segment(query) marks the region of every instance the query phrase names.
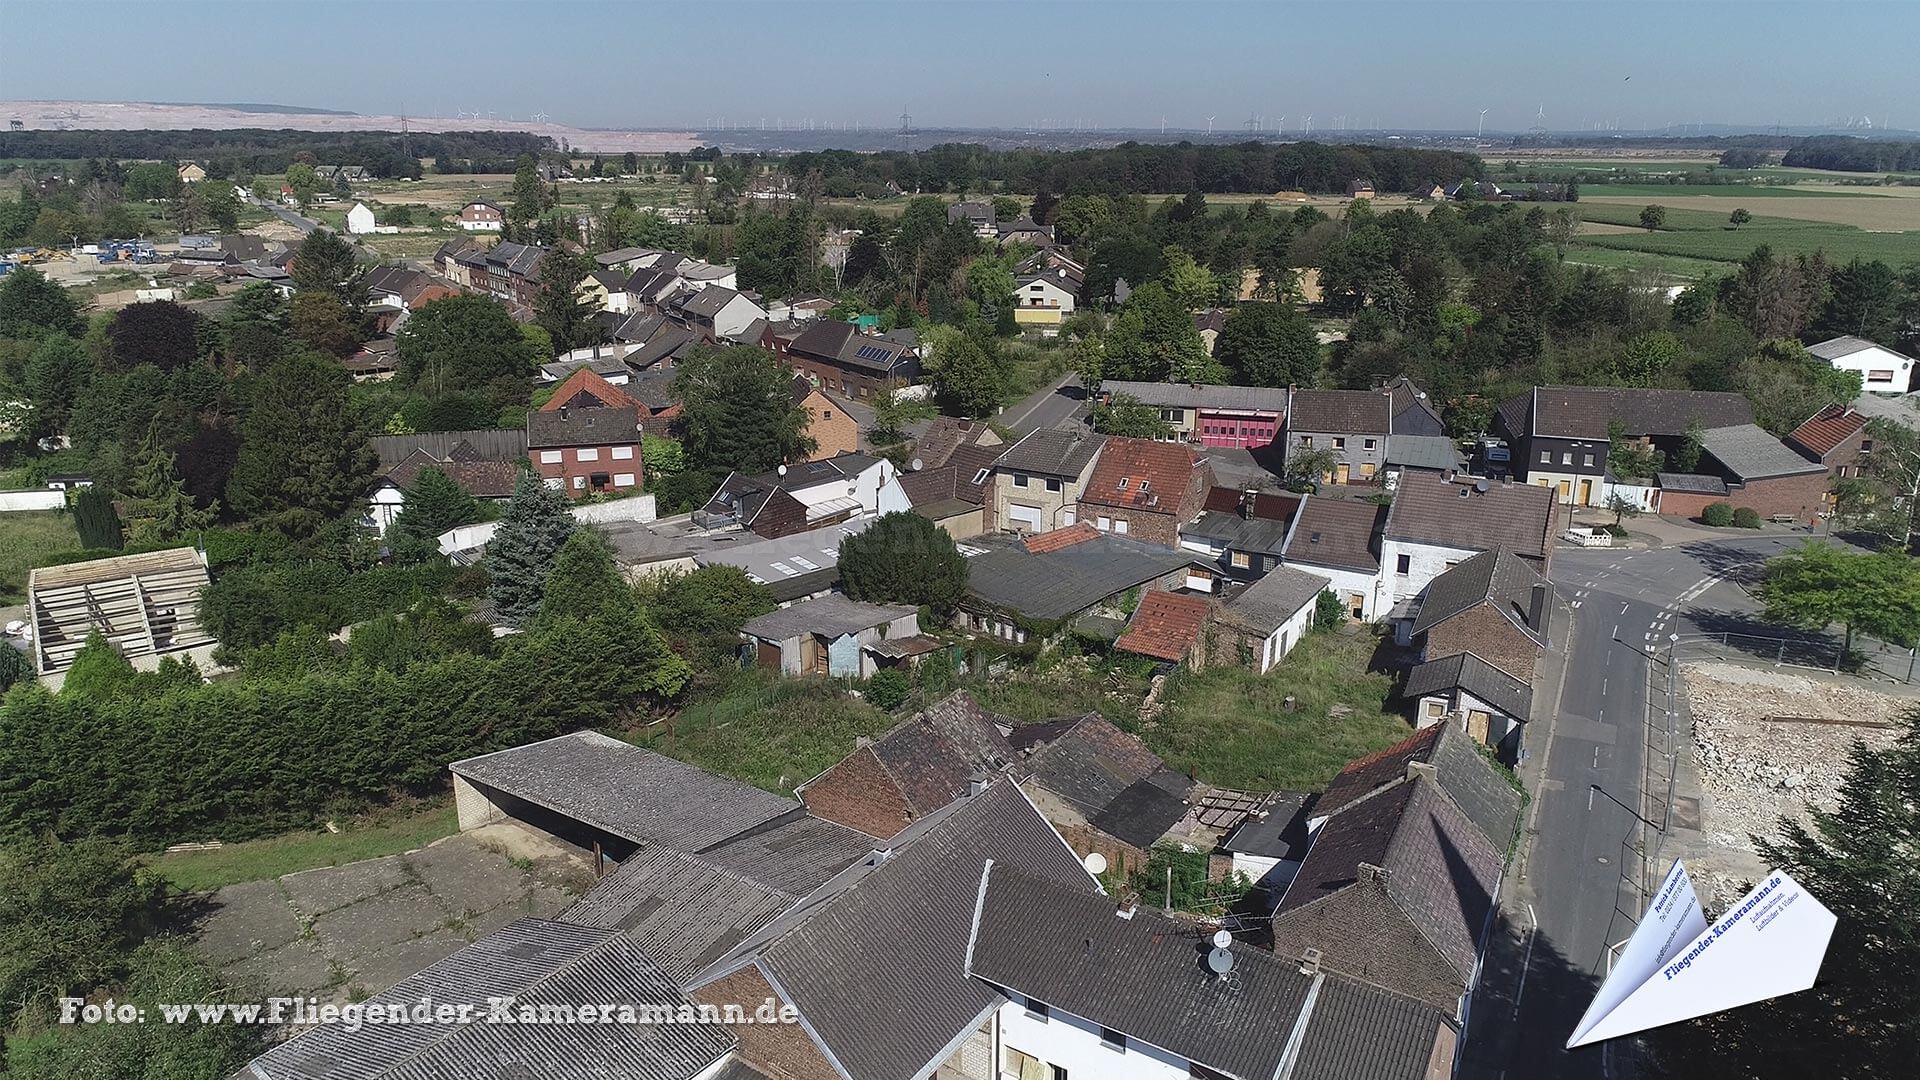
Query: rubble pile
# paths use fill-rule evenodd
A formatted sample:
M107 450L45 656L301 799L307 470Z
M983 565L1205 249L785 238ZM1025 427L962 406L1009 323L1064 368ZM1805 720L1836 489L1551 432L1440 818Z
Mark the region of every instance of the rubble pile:
M1809 807L1832 807L1856 740L1878 748L1894 742L1894 730L1862 724L1889 723L1920 702L1833 680L1820 681L1804 675L1718 663L1687 664L1681 669L1693 722L1693 743L1709 804L1703 808L1705 832L1717 843L1752 851L1751 836L1778 837L1781 816L1810 822Z

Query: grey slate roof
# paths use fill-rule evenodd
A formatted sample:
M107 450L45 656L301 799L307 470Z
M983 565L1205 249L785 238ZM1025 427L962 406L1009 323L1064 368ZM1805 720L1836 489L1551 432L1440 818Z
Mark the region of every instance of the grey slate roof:
M995 466L996 472L1003 474L1018 472L1063 477L1077 477L1105 444L1105 436L1077 430L1042 428L1031 432L1008 447Z
M1458 471L1465 466L1465 456L1453 440L1444 436L1394 434L1387 438L1385 462L1389 465L1445 471Z
M753 881L698 857L658 846L635 852L561 915L562 922L622 931L678 986L798 901L800 896Z
M1920 394L1887 395L1871 393L1864 393L1849 404L1852 409L1869 417L1891 420L1911 429L1920 429Z
M1333 814L1406 780L1408 762L1423 762L1434 766L1442 791L1477 826L1485 839L1497 850L1504 852L1512 840L1523 800L1502 771L1485 757L1474 740L1452 724L1437 724L1421 730L1399 743L1348 764L1319 798L1315 814Z
M1707 428L1701 434L1701 449L1721 464L1730 474L1744 482L1772 478L1826 472L1826 467L1818 462L1809 461L1758 426L1749 423L1730 426Z
M1729 492L1726 483L1721 477L1701 474L1675 473L1655 473L1656 484L1660 489L1684 493L1724 495Z
M1208 510L1202 512L1195 521L1181 527L1181 536L1198 538L1217 543L1229 550L1277 555L1282 552L1293 519L1244 518L1239 514L1226 511Z
M1263 635L1271 634L1331 586L1330 579L1297 568L1283 565L1275 568L1221 607L1220 616L1226 622Z
M735 565L766 585L777 603L792 600L830 588L839 581L838 546L845 537L859 533L878 519L871 514L829 526L764 541L748 531L733 533L737 540L724 544L703 546L692 553L698 565ZM796 556L815 564L819 569L808 572L796 562ZM669 548L676 546L670 538L662 543Z
M1281 791L1273 794L1260 810L1246 818L1220 841L1221 851L1295 862L1302 860L1309 849L1311 839L1308 828L1317 799L1310 793Z
M1839 336L1807 347L1808 352L1821 359L1831 362L1868 349L1879 348L1898 356L1904 355L1889 347L1879 345L1872 341L1853 336Z
M1628 436L1681 435L1695 421L1704 427L1750 423L1753 418L1751 405L1743 395L1735 393L1635 388L1546 386L1504 402L1499 411L1511 435L1529 434L1580 439L1607 440L1611 421L1617 421Z
M632 407L586 407L532 412L528 414L527 445L531 448L580 447L639 442L638 411Z
M1420 634L1482 602L1493 606L1525 632L1543 644L1541 628L1529 624L1533 588L1537 584L1548 584L1532 565L1502 547L1471 556L1434 578L1427 587L1424 600L1412 627L1412 634Z
M1149 781L1176 796L1185 794L1192 782L1171 770L1140 739L1122 731L1097 713L1088 713L1047 734L1045 745L1031 753L1023 767L1032 782L1079 808L1090 820L1104 811L1138 782Z
M1098 393L1105 395L1125 395L1150 406L1172 408L1204 408L1285 414L1289 395L1285 388L1269 388L1214 384L1163 383L1119 380L1103 380Z
M683 311L699 317L711 318L720 312L727 304L740 295L737 291L716 285L709 285L688 298L681 306Z
M1097 830L1141 850L1148 849L1186 816L1187 804L1183 794L1192 784L1185 776L1170 769L1163 769L1150 776L1136 781L1120 791L1108 804L1090 819L1089 824Z
M1470 652L1462 652L1420 664L1410 669L1403 692L1408 699L1461 689L1494 706L1513 718L1524 722L1530 719L1532 689Z
M1232 944L1232 977L1217 978L1205 964L1211 946L1202 930L1143 908L1119 918L1113 900L1088 887L1064 888L995 864L983 867L969 966L973 976L1239 1080L1300 1077L1299 1066L1284 1071L1289 1052L1314 1062L1315 1076L1340 1077L1342 1073L1319 1071L1339 1061L1368 1080L1419 1080L1445 1021L1436 1010L1380 992L1361 991L1335 976L1302 974L1296 962L1247 944ZM1305 1038L1295 1050L1290 1035L1298 1028ZM1333 1006L1322 1014L1322 998Z
M774 889L804 897L849 866L872 853L873 838L821 818L805 816L750 831L702 852L699 858Z
M1293 390L1290 396L1287 426L1289 432L1300 432L1386 436L1391 432L1393 411L1391 395L1382 391L1348 390Z
M686 1080L732 1051L735 1041L723 1026L690 1024L580 1024L567 1026L496 1024L370 1024L353 1031L338 1023L308 1030L253 1060L249 1075L265 1080L430 1080L452 1076L468 1080L585 1080L614 1076L636 1080ZM394 1006L417 1005L424 997L436 1004L471 1005L484 1016L491 998L510 997L531 1006L627 1003L677 1009L686 1003L672 980L619 931L530 918L511 923L373 997L371 1003Z
M811 1036L852 1080L896 1080L921 1074L1004 998L964 972L981 866L990 858L998 865L1071 888L1092 888L1092 881L1077 858L1013 784L1002 780L919 821L892 841L892 857L856 863L799 908L781 917L725 960L699 975L695 985L713 981L752 962L780 986Z
M1477 551L1505 547L1524 557L1544 559L1551 549L1557 516L1554 493L1550 488L1519 483L1465 479L1450 481L1438 474L1414 470L1403 475L1387 513L1383 536L1392 540Z
M780 641L810 633L836 637L883 625L915 613L918 609L911 606L862 603L839 593L828 593L763 615L749 621L741 628L744 634L767 641Z
M1388 508L1354 500L1305 496L1284 553L1286 561L1356 570L1369 573L1380 569L1380 558L1377 537L1388 513Z
M457 776L494 788L639 844L658 844L684 851L699 851L799 808L797 802L588 730L452 763L449 767Z
M1030 553L1019 543L1003 543L969 559L968 593L988 605L1045 620L1059 619L1082 611L1109 597L1162 576L1195 561L1195 555L1108 534L1100 534L1094 538L1041 554ZM983 545L977 537L968 543Z

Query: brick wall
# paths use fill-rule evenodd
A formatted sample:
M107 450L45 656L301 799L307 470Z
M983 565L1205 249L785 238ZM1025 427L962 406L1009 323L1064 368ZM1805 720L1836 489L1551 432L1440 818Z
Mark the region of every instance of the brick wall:
M818 392L808 395L804 403L810 418L806 433L816 441L816 448L809 460L823 460L844 452L852 452L858 449L859 424L839 406Z
M1146 542L1169 547L1177 547L1179 521L1171 514L1137 508L1122 508L1083 502L1079 509L1079 520L1097 525L1102 517L1116 521L1125 520L1128 524L1126 536Z
M1824 510L1830 480L1826 472L1755 481L1740 488L1731 490L1727 496L1684 494L1662 491L1659 506L1660 514L1697 518L1708 504L1724 501L1736 509L1744 507L1752 509L1764 518L1791 513L1800 523L1811 524L1815 514Z
M603 473L608 479L602 491L638 491L644 484L644 474L638 434L632 442L611 443L595 447L531 448L528 455L533 468L543 479L560 481L561 487L572 497L580 497L594 490L592 476ZM557 451L561 460L555 462L546 461L545 457ZM583 450L595 455L593 460L580 460ZM617 459L613 456L617 449L629 456Z
M1532 684L1538 646L1501 613L1483 603L1456 615L1427 631L1425 656L1429 659L1437 659L1465 652L1471 652L1525 684Z
M1423 938L1379 883L1359 882L1337 894L1276 917L1272 925L1276 955L1297 960L1307 947L1321 950L1321 967L1395 990L1428 1003L1450 1015L1455 1015L1465 987L1453 969Z
M800 1024L768 1024L746 1023L728 1027L739 1043L738 1056L775 1080L839 1080L838 1074ZM689 996L701 1005L740 1005L751 1015L767 998L776 997L771 986L756 968L751 966L692 992Z
M912 813L901 792L870 747L862 747L808 784L799 794L811 814L880 839L890 839L912 822Z
M1086 855L1097 852L1107 860L1108 872L1124 875L1146 865L1149 853L1086 825L1064 824L1056 822L1054 827L1074 853L1084 859Z

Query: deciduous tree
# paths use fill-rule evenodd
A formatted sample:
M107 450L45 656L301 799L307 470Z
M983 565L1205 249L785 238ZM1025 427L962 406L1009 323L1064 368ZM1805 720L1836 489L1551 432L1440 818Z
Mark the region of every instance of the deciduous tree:
M433 300L411 315L397 338L398 375L404 383L433 398L460 391L482 392L497 404L525 400L529 381L538 362L549 357L540 356L503 305L488 296L466 295Z
M0 338L32 339L51 334L63 334L77 338L86 331L82 303L63 286L31 267L21 266L0 278Z
M950 534L927 518L910 512L896 512L883 515L865 530L841 539L839 565L844 588L853 599L882 603L925 605L941 618L955 609L965 592L968 575L967 561L959 552Z
M1226 368L1232 381L1242 385L1273 387L1313 384L1321 365L1321 347L1309 320L1290 305L1266 302L1240 303L1228 317L1215 344L1214 359Z
M193 364L199 353L199 318L193 311L171 301L150 301L128 305L113 315L107 329L113 365L124 370L143 364L149 364L163 371L173 371Z
M1888 643L1906 647L1920 641L1920 569L1911 557L1896 551L1861 553L1810 541L1797 550L1768 561L1761 593L1769 620L1812 630L1822 630L1837 624L1843 628L1843 650L1850 653L1857 633L1866 633Z
M793 374L778 365L766 351L748 345L702 350L682 365L674 385L683 403L682 421L687 462L695 470L758 472L788 462L803 460L815 450L816 442L805 433L811 418L793 399Z
M376 460L364 432L358 429L348 398L349 377L336 361L311 353L300 353L271 363L250 388L240 432L241 446L227 489L231 505L238 514L291 536L305 536L349 510L363 497Z

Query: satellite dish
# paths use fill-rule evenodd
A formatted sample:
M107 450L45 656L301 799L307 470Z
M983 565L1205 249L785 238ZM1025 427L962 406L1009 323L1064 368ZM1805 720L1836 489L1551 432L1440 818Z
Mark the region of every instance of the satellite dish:
M1094 852L1087 855L1083 861L1084 868L1091 874L1099 875L1107 869L1108 864L1106 858L1100 852Z
M1229 948L1233 941L1232 933L1224 928L1214 933L1212 940L1215 948L1224 950Z
M787 473L787 466L783 463L778 466L776 471L778 476L784 477Z
M1224 948L1214 948L1208 955L1207 962L1210 969L1217 975L1224 976L1233 968L1233 954Z
M922 459L915 457L909 462L909 471L916 472L920 471L925 467Z
M1484 493L1489 490L1489 483L1485 478L1476 479L1474 487L1477 492Z

